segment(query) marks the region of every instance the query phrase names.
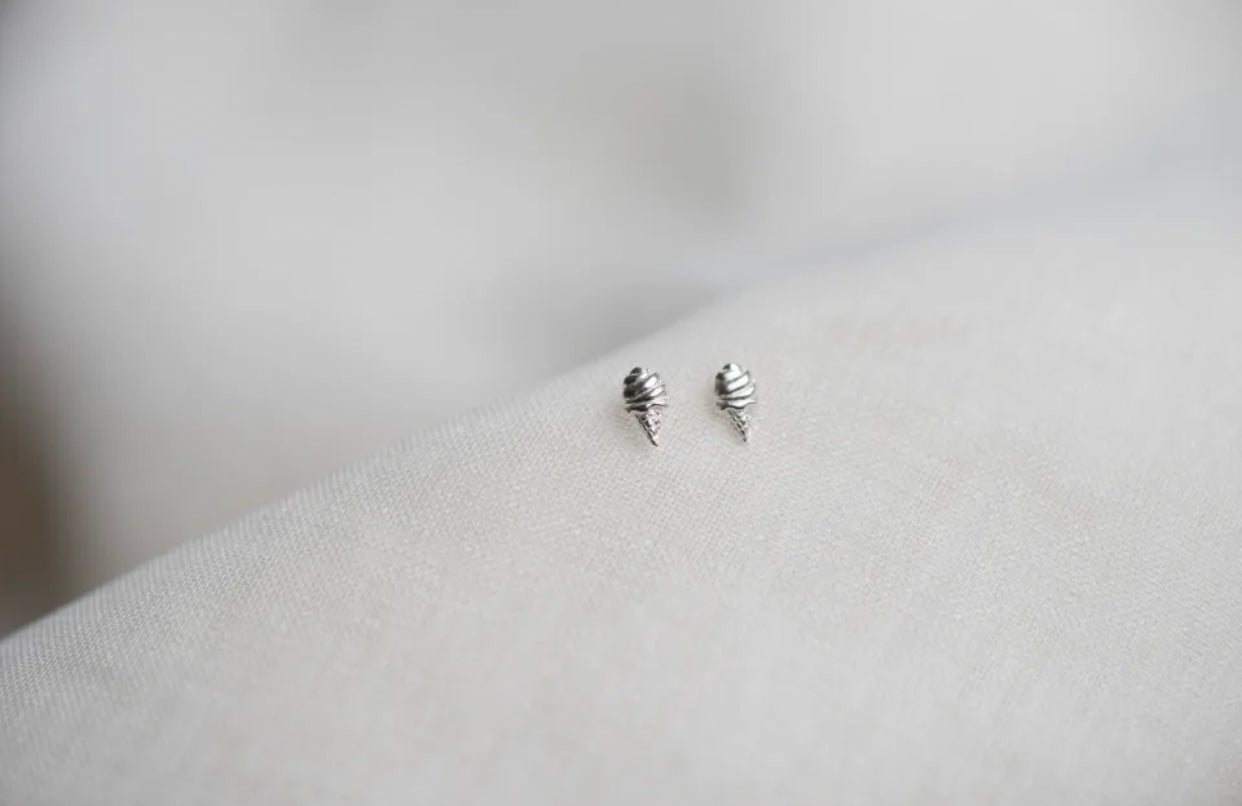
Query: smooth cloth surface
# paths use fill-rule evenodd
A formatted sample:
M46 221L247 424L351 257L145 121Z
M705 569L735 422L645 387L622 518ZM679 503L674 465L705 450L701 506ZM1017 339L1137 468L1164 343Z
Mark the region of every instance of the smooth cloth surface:
M1242 800L1242 280L1242 208L1236 195L1189 178L1144 197L1103 200L1098 209L932 236L819 267L795 282L737 298L542 388L416 438L144 567L0 643L0 802L16 804L327 803L992 803L1227 804ZM653 450L620 405L620 379L635 362L660 370L671 394L663 447ZM753 370L761 398L749 447L712 408L711 375L727 359Z
M896 0L574 0L302 2L251 0L170 5L156 0L11 0L0 7L0 395L20 398L34 443L46 451L67 588L74 596L362 456L486 402L505 400L671 323L716 297L769 279L802 255L847 241L878 240L933 222L969 220L1038 196L1062 201L1146 177L1183 157L1242 144L1242 6L1230 0ZM0 634L6 630L4 573L0 566Z

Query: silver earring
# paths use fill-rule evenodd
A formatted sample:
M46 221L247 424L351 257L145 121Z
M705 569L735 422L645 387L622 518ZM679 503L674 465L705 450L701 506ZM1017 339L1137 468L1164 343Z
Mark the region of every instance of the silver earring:
M623 395L626 411L633 413L652 445L657 446L664 410L667 406L667 393L665 387L658 374L636 366L625 378L623 384Z
M748 442L750 434L750 416L748 408L757 401L755 383L749 372L733 363L725 365L715 378L715 389L718 409L728 414L733 424L743 441Z

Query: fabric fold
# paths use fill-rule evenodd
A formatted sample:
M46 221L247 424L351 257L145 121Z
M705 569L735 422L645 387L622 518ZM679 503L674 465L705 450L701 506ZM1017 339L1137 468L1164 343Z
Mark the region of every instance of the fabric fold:
M1242 208L1237 197L1191 186L1155 200L1110 200L1092 214L991 223L816 267L801 277L720 304L535 391L416 437L115 581L0 643L0 802L39 804L442 802L478 803L981 802L1228 803L1242 796L1242 496L1242 316ZM622 405L621 378L637 364L658 371L669 393L659 448L649 444ZM724 362L747 367L761 390L745 445L716 410L712 378Z

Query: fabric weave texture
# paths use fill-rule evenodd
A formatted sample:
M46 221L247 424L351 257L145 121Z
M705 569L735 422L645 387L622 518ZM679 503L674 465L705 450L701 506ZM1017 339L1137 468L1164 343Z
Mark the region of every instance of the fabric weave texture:
M1236 196L1190 189L1149 204L1114 199L1096 210L935 235L820 266L793 281L745 294L543 387L421 435L141 568L0 643L0 802L8 804L333 803L997 803L1222 804L1242 802L1242 494L1242 208ZM661 448L651 448L621 405L618 381L637 363L660 371L670 395ZM747 446L714 407L712 375L727 360L752 370L760 391Z

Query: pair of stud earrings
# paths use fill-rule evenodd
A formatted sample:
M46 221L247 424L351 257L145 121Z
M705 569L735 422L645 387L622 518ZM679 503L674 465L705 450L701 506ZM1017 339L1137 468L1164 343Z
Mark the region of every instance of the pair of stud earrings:
M623 397L626 410L634 415L652 445L657 447L665 409L668 404L667 389L658 374L641 367L635 367L623 380ZM748 442L750 435L750 418L749 407L757 401L755 383L749 372L734 363L728 363L716 374L714 384L717 409L727 414L744 442Z

